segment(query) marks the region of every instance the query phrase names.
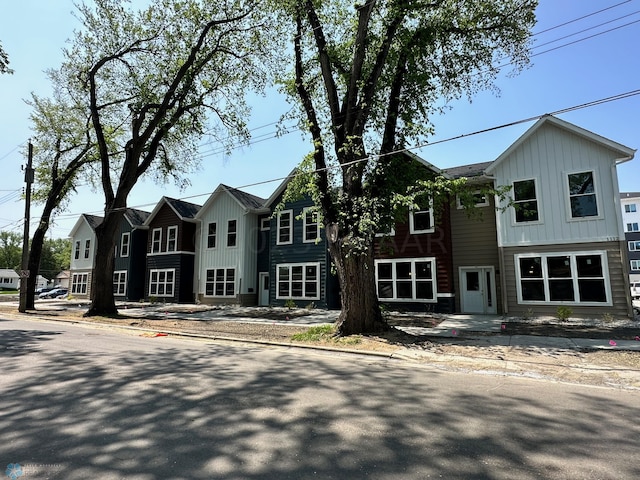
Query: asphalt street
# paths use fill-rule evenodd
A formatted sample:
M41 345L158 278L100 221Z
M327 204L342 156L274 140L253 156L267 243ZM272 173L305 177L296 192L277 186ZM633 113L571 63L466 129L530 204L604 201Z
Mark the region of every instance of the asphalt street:
M21 478L78 479L417 479L436 478L459 479L640 479L640 419L637 392L563 384L532 379L451 372L399 360L356 355L165 337L149 337L122 331L42 321L0 320L0 469L20 467Z

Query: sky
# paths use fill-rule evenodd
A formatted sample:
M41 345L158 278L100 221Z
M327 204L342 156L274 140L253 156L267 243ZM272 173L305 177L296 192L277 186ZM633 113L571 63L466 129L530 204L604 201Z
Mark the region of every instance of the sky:
M496 83L501 93L481 92L470 103L466 98L450 103L445 114L433 118L435 133L429 140L430 144L413 151L439 168L494 160L534 123L519 121L631 92L636 92L626 98L559 114L560 118L634 149L640 148L640 0L539 0L530 67L516 76L501 74ZM24 101L34 92L40 96L49 96L50 87L44 71L60 66L62 50L78 25L72 0L22 0L18 2L5 2L0 19L0 41L8 54L14 74L0 76L0 230L22 233L25 205L20 195L24 186L25 146L31 135L29 120L30 108ZM251 144L224 155L204 139L198 155L202 156L202 166L189 188L182 191L172 185L157 185L149 180L139 182L129 197L128 206L151 211L163 195L178 198L202 205L221 182L268 199L281 181L311 149L309 139L296 131L276 138L274 123L291 107L276 91L253 99L253 113L249 122L254 138ZM67 238L82 212L100 215L104 207L102 194L83 187L73 198L67 210L56 217L49 233L51 238ZM620 191L640 191L640 157L618 166ZM35 204L31 208L31 234L38 221L41 209ZM486 129L492 131L467 136Z

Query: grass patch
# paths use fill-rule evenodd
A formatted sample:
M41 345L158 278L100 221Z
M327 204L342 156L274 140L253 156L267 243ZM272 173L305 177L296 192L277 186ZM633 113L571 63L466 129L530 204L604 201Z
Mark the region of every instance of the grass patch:
M341 337L335 337L335 325L318 325L310 328L304 332L298 333L291 336L292 341L327 344L348 345L355 345L361 343L363 339L359 336Z
M0 289L0 294L4 294L11 295L19 294L19 290L6 290Z

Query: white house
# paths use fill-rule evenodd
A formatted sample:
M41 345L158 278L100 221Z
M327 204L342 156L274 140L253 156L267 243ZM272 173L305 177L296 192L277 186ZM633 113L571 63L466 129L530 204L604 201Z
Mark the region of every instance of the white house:
M228 303L247 305L256 305L258 301L257 247L258 239L258 214L268 212L263 206L264 199L221 184L214 191L195 217L199 222L199 256L196 269L195 290L198 301L209 304Z
M631 315L631 310L624 226L621 214L616 166L633 158L634 150L552 116L544 116L484 170L497 186L511 186L511 205L504 203L505 210L497 210L497 238L502 276L502 292L503 312L520 313L530 310L537 314L555 314L558 306L567 306L577 315L609 312L615 315Z
M18 275L15 270L9 269L0 269L0 289L11 290L15 290L19 289L20 283L20 279Z
M96 242L95 228L102 222L103 218L87 214L82 214L77 221L69 235L72 245L70 268L70 274L71 282L69 294L81 298L90 298L90 293L91 277L94 265Z

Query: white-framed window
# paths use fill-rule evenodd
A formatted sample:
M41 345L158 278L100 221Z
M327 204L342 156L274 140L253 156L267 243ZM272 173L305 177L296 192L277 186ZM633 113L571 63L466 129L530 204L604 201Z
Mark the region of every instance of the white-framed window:
M120 256L123 257L127 257L129 256L130 244L130 232L123 232L122 234L120 248Z
M307 207L303 209L303 242L305 243L316 242L320 235L320 229L318 210L312 207Z
M211 249L216 248L217 232L217 223L215 222L211 222L208 224L207 233L207 248Z
M636 204L625 204L624 206L626 214L627 213L634 213L637 211L636 208Z
M87 294L88 284L88 273L74 273L72 276L71 293L74 294L81 294L79 295Z
M91 240L89 239L88 238L85 242L84 258L86 259L90 259Z
M235 268L216 268L206 270L205 296L216 297L231 297L235 296Z
M639 225L637 222L633 222L631 223L627 223L626 226L627 227L626 230L628 232L636 232L640 230Z
M277 217L277 237L276 241L277 245L293 244L293 210L287 210L285 211L278 212Z
M417 234L430 233L434 232L434 217L431 202L428 208L424 208L420 210L409 210L409 225L411 234Z
M568 183L569 199L570 217L573 219L588 217L598 216L598 209L594 175L593 171L573 173L567 175Z
M81 243L80 241L76 241L75 244L75 248L74 259L78 260L80 256Z
M276 265L276 283L277 287L276 296L277 299L293 299L316 300L320 299L320 263L300 263L298 264L280 264Z
M395 236L395 228L392 227L385 232L377 232L375 233L375 237L388 237Z
M375 260L375 269L377 294L380 301L404 301L427 302L436 302L437 288L435 270L435 257L422 258Z
M631 251L640 251L640 241L629 241L628 244L628 250Z
M170 226L167 230L167 247L166 252L173 252L177 251L177 244L178 226Z
M127 270L122 271L114 271L113 282L113 294L116 296L126 296L127 276Z
M515 223L539 222L540 218L538 205L536 179L524 179L526 180L514 181L512 185L513 189L513 197L514 219Z
M150 269L149 288L149 296L162 297L170 297L174 296L175 269Z
M161 228L157 228L152 230L152 236L151 253L160 253L161 249L162 234L162 230Z
M473 202L474 207L485 207L490 205L487 195L479 190L472 192ZM456 196L456 201L457 209L463 209L464 207L462 204L459 196Z
M608 265L606 252L600 251L588 252L565 253L559 252L540 254L515 254L515 262L518 296L519 303L530 304L534 303L599 305L610 304L610 291L608 273Z
M630 262L630 266L631 270L640 270L640 260L631 260Z
M268 217L265 217L260 220L260 230L262 231L266 231L270 230L270 220L272 220Z
M235 247L237 244L237 220L233 219L234 220L228 220L227 225L227 247Z

